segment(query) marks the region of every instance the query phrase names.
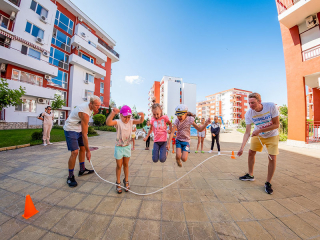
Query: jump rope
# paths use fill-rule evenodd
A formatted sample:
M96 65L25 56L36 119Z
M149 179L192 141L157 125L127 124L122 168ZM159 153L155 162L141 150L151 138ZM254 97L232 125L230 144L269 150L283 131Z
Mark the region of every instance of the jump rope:
M123 189L136 195L143 196L151 195L161 191L165 189L174 184L186 176L194 170L210 159L219 156L232 156L234 155L225 154L222 154L218 155L214 155L204 160L182 176L173 182L164 187L161 188L153 192L147 193L138 193L124 187L119 184L114 183L102 178L95 170L91 159L90 163L95 173L101 180L116 186L119 187L123 188ZM270 160L273 160L265 147L265 145L263 145L259 136L257 136L263 148L267 154ZM249 137L245 145L246 146L250 138L251 137ZM224 152L231 152L229 151L221 151Z

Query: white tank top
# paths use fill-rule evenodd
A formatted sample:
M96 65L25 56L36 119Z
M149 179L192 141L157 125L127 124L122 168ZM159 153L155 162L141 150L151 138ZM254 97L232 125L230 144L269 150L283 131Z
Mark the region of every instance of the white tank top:
M81 126L81 120L78 114L80 112L86 113L90 117L93 111L90 110L88 102L84 102L76 107L70 114L68 118L65 123L64 127L63 127L65 131L71 131L80 132L82 131Z

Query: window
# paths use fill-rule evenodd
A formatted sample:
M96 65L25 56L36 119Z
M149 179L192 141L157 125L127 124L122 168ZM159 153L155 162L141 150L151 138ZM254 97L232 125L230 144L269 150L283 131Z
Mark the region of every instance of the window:
M15 106L15 111L32 112L36 112L36 100L26 99L22 99L22 104L20 105Z
M94 83L94 76L88 73L86 73L86 80L89 82Z
M94 63L94 59L89 57L89 56L86 55L81 52L80 51L78 55L82 58L89 62Z
M23 54L27 55L36 59L40 60L41 54L40 52L28 47L24 45L22 45L21 52Z
M216 107L216 111L219 111L219 107Z
M43 39L44 35L44 31L41 29L34 25L29 22L27 22L26 25L25 31L29 33L35 37L39 37L39 38Z
M37 14L41 16L45 16L47 19L48 14L48 11L39 4L36 2L32 0L30 8L31 9L37 13Z
M100 85L100 93L104 93L104 83L101 82Z
M54 28L53 31L52 44L68 52L70 52L71 49L70 44L71 41L69 37L60 31Z
M13 69L12 73L12 77L10 78L14 79L19 80L19 81L28 83L39 86L43 86L43 78L39 76L35 75L25 72L19 70Z
M6 29L8 29L10 20L8 20L10 19L0 14L0 26Z
M105 67L105 63L104 61L101 65L104 67Z
M103 103L103 98L104 100L103 96L100 96L101 103Z
M65 91L58 90L57 89L56 94L62 97L60 98L65 101L65 104L62 106L66 106L67 96L67 92Z
M55 25L59 26L61 29L68 33L72 35L73 33L73 27L74 23L67 17L64 14L57 10L55 18Z
M64 69L67 70L69 69L69 63L68 65L69 60L69 56L61 51L52 47L51 46L50 52L49 63L53 64L54 65Z
M101 80L104 80L104 77L102 77Z
M91 97L93 96L93 91L87 90L85 90L85 96L87 99L88 102L90 98Z
M53 82L50 85L63 88L66 89L67 89L68 77L68 73L66 73L60 70L58 70L58 74L57 77L56 77L51 80Z

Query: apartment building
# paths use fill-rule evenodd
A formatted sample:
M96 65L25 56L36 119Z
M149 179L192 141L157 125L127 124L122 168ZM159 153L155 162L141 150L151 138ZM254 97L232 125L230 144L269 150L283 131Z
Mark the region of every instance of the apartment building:
M160 82L155 81L149 92L148 115L149 120L152 116L152 110L151 108L153 99L160 104L163 110L163 113L169 116L169 118L174 117L175 119L175 108L180 104L187 104L189 111L195 113L196 111L196 84L184 83L182 78L172 77L168 76L164 76Z
M248 104L248 95L253 92L250 91L234 88L227 90L210 95L206 96L206 100L198 102L196 106L197 107L196 114L198 118L204 118L206 119L210 117L213 121L214 116L222 117L224 123L235 124L239 123L241 119L244 119L245 114L249 107Z
M312 111L314 122L320 123L320 32L319 24L320 12L320 0L276 0L276 4L278 12L278 18L280 26L283 44L285 62L287 86L288 106L288 139L287 143L291 145L304 146L310 131L307 128L308 125L306 120L309 108L309 119ZM309 98L307 102L307 90Z
M89 99L91 95L100 96L103 107L109 107L111 72L111 64L119 60L119 54L113 49L117 43L102 29L69 0L0 0L0 55L1 77L7 79L10 88L16 89L21 86L26 89L26 94L22 98L23 102L20 106L6 108L1 113L0 129L11 128L22 128L33 127L36 118L53 99L55 94L59 94L67 103L61 109L54 111L55 124L63 125L71 109Z

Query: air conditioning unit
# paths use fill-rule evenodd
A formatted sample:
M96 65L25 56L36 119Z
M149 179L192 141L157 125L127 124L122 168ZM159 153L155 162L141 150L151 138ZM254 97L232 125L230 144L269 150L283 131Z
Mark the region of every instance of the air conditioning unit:
M87 97L83 97L83 100L86 101L87 101L88 98Z
M82 18L78 17L79 22L82 22L83 21Z
M86 37L86 35L83 31L81 34L82 37Z
M49 55L50 54L46 51L44 51L42 52L43 56L48 57Z
M42 15L41 14L40 19L41 21L45 23L47 23L47 19L46 16Z
M79 44L76 48L77 50L81 50L81 46Z
M11 12L10 19L13 20L16 18L16 12Z
M5 72L6 70L6 64L5 63L1 63L0 68L0 69L1 72Z
M87 84L88 84L88 80L84 80L84 83Z
M41 98L38 98L38 103L43 104L45 104L46 103L45 99Z
M52 80L51 79L50 75L45 75L45 79L50 80L48 79Z
M7 37L6 36L4 43L6 44L10 44L11 39Z
M319 24L318 20L316 15L312 15L306 18L306 24L307 28L312 28L317 25Z
M39 37L37 37L36 40L36 42L42 45L44 44L43 39Z

